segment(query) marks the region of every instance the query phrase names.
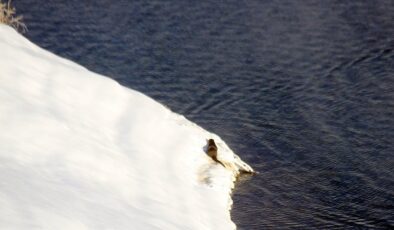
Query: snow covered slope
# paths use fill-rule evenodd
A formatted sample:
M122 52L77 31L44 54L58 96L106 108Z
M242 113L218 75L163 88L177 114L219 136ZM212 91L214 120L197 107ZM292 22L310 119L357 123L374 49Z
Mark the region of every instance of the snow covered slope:
M240 170L253 171L250 167L239 159L217 135L208 132L141 93L125 88L109 78L96 74L72 62L57 56L36 46L7 26L0 24L0 229L199 229L235 229L229 213L231 202L230 194L235 177ZM218 158L225 162L226 168L210 159L204 152L207 138L215 138L219 148Z

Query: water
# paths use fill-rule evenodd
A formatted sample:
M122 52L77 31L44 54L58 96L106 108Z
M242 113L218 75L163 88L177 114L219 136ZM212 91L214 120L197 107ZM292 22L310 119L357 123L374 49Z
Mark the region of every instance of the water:
M29 31L25 36L37 44L62 56L73 60L96 72L112 77L122 84L147 94L207 129L217 133L247 162L260 172L257 176L241 178L233 194L234 204L231 216L240 229L385 229L394 228L394 1L388 1L213 1L110 1L106 0L84 1L48 1L24 0L14 2L18 12L24 15Z

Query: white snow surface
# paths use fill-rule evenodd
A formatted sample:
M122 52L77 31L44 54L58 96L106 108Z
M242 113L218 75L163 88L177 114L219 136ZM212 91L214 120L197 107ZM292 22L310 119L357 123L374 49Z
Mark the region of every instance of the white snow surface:
M236 229L230 217L231 199L230 194L239 171L253 171L250 167L239 159L218 136L203 129L148 97L136 91L126 88L109 78L96 74L77 64L53 54L35 45L7 25L0 25L0 229L204 229ZM225 163L226 168L210 159L205 153L204 147L208 138L214 138L218 146L218 158Z

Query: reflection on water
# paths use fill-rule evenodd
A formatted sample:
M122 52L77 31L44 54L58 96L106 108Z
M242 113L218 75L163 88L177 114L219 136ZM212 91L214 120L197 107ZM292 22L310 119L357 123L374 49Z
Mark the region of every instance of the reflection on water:
M78 62L92 70L112 77L122 84L146 93L195 122L223 137L236 152L261 173L253 177L243 177L234 192L233 218L240 229L387 228L394 226L394 47L394 1L246 1L232 0L227 2L209 1L111 1L107 0L87 1L41 1L25 0L14 2L18 11L24 15L30 31L25 35L40 46Z

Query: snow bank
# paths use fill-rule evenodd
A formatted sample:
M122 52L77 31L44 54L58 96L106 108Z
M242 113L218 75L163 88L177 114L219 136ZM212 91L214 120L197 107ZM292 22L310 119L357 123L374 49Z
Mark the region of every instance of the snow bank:
M0 24L0 229L214 229L235 229L229 213L231 205L230 193L236 176L240 170L253 171L250 167L239 159L217 135L208 132L148 97L140 93L122 86L109 78L94 73L68 60L59 57L36 46L7 26ZM215 138L219 148L218 158L226 163L226 168L210 159L204 152L207 138Z

